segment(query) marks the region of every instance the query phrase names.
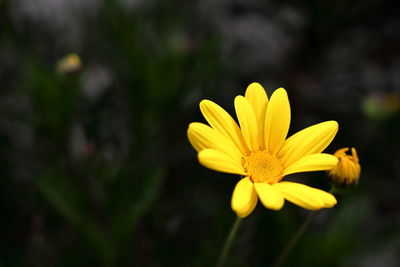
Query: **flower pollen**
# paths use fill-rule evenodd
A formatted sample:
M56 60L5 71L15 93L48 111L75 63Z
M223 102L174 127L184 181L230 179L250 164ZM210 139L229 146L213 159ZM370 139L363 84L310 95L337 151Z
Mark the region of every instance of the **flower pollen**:
M249 156L245 156L243 166L246 172L248 177L252 180L253 183L266 183L273 184L279 182L282 178L282 174L283 168L281 164L275 155L271 155L266 151L260 151L256 152L252 152Z

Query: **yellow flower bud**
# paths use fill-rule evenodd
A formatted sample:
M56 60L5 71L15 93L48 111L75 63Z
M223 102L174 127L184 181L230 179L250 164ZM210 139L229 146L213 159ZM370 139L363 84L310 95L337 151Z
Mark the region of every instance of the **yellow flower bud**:
M346 153L350 148L343 148L336 151L333 155L339 159L337 165L333 169L329 171L329 175L332 182L337 185L341 187L350 187L358 184L359 176L360 176L361 168L359 163L359 159L355 148L351 148L351 153L350 155Z
M74 73L80 70L82 66L81 60L79 56L76 54L68 54L68 55L60 59L57 64L57 70L62 73Z

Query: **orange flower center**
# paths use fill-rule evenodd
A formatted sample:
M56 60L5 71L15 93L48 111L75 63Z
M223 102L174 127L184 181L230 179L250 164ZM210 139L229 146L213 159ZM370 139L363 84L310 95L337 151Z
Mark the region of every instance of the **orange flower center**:
M275 155L271 155L266 151L260 151L256 152L252 152L249 156L245 156L243 166L246 172L248 177L255 183L266 183L273 184L279 182L282 178L283 167Z

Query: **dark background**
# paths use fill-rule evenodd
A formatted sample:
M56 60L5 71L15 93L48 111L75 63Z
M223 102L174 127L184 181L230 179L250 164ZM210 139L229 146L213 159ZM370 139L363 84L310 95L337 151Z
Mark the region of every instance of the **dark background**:
M259 81L269 93L279 87L287 88L292 110L291 133L324 120L338 120L340 127L338 135L326 151L330 153L344 146L354 146L358 150L362 168L360 184L352 193L338 197L338 205L319 214L304 237L287 260L286 266L400 266L399 124L400 120L400 9L396 1L358 0L263 1L259 0L150 1L142 0L0 0L0 266L213 266L235 216L230 207L230 197L238 177L208 170L200 165L186 137L187 125L193 121L204 121L197 106L201 99L208 98L218 103L233 114L233 99L253 81ZM260 204L244 222L228 261L228 266L269 266L287 241L309 212L288 203L278 212L266 210ZM324 172L297 175L292 178L329 191L328 179ZM71 52L78 54L83 64L79 70L71 72L57 68L57 62Z

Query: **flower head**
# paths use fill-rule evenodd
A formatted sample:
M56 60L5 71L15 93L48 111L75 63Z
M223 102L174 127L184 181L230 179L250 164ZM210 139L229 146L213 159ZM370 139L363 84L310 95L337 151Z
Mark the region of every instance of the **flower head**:
M235 121L226 111L212 101L206 100L201 101L200 106L201 111L210 126L196 122L190 124L188 130L189 141L198 152L198 159L201 164L213 170L229 173L242 175L243 177L237 184L232 195L231 206L235 213L242 218L248 216L254 209L259 199L267 209L280 210L283 206L285 199L305 209L314 210L331 207L337 203L334 196L324 191L306 186L298 183L282 181L285 176L294 173L313 171L329 170L336 166L338 159L332 155L321 153L332 141L338 130L338 125L336 121L327 121L309 127L297 133L286 139L290 123L290 106L285 88L276 89L269 100L263 87L257 83L252 83L248 87L244 96L236 96L234 103L239 126Z
M361 168L359 163L359 159L355 148L351 148L351 155L345 153L349 151L348 147L337 150L333 155L338 158L338 163L334 168L329 171L329 175L332 182L340 187L351 187L358 184L359 176L360 176Z
M76 54L69 54L59 60L57 64L57 70L62 73L74 73L80 70L82 66L81 60L79 56Z

